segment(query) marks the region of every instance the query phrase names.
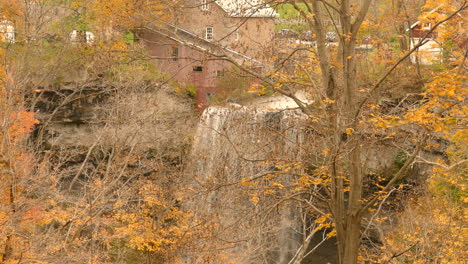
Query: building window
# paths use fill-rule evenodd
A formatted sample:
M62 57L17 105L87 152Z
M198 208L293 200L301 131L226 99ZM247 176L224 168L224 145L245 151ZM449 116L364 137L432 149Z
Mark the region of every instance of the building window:
M95 35L91 32L87 31L83 31L73 30L70 34L70 39L72 44L77 44L82 43L89 44L93 44L95 40Z
M194 66L193 68L193 72L199 72L197 73L203 72L203 67L201 66Z
M213 27L206 27L206 32L205 39L208 40L213 40L213 34L214 36Z
M216 94L212 92L207 92L206 95L206 102L209 103L214 102L212 101L216 98L215 97Z
M4 21L0 21L0 42L14 43L15 41L15 31L13 23L9 21L5 20Z
M91 32L86 31L85 34L85 43L89 44L93 44L95 40L95 35Z
M210 0L202 0L201 3L202 1L201 6L201 10L204 11L208 11L209 9L209 3L208 1Z
M225 75L224 70L217 70L216 72L216 76L219 77L223 77Z
M177 46L173 46L175 47L172 47L172 60L174 61L178 61L179 57L179 48Z
M432 24L430 23L423 23L421 28L423 29L421 30L431 30L432 26Z

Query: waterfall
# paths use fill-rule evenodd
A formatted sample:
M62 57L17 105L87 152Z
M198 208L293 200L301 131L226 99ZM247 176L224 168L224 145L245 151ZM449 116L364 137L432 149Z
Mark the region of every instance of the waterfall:
M274 207L274 202L261 192L257 195L254 191L268 185L268 173L278 171L277 166L299 161L303 155L303 144L306 139L304 115L298 110L272 110L242 107L208 107L202 115L196 133L191 155L191 163L186 172L194 179L193 189L197 195L191 206L200 218L217 218L219 227L216 231L220 241L232 241L233 247L230 252L240 258L242 263L270 263L287 264L299 245L297 235L294 230L298 228L297 211L292 204L285 202ZM281 182L287 182L294 175L281 175Z

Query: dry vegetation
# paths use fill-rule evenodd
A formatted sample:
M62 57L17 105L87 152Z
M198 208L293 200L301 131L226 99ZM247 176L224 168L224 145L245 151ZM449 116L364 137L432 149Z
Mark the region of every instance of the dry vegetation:
M155 66L140 43L126 44L125 33L138 26L165 22L177 9L178 1L98 0L88 1L32 0L0 2L0 17L13 21L16 27L16 43L7 41L4 32L0 33L0 216L0 263L282 263L296 264L322 261L319 254L335 254L330 260L341 264L374 263L463 263L466 259L466 191L467 129L466 46L452 47L440 65L426 66L411 63L408 58L412 51L405 40L404 25L423 11L437 7L440 1L370 1L298 1L270 1L272 6L288 3L289 16L301 16L307 28L313 31L316 47L293 45L278 46L274 64L268 72L255 71L232 60L233 68L222 75L216 104L251 102L254 96L285 95L297 103L297 109L281 111L253 111L243 107L214 107L205 112L200 121L193 98L197 90L189 84L176 84ZM429 18L434 25L444 24L446 30L439 36L441 42L467 35L457 26L468 5L466 1L445 0L445 6ZM93 43L71 43L70 32L73 28L93 29L98 37ZM327 42L325 21L340 20L340 25L333 25L340 37L335 47ZM374 49L368 52L356 52L355 46L372 33ZM314 101L305 103L295 96L297 91L305 92Z

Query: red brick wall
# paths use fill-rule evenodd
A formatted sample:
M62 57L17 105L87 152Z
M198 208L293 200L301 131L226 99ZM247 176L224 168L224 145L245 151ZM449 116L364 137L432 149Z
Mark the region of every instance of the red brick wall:
M265 18L251 17L247 18L235 17L231 17L220 7L216 4L211 2L209 10L205 11L201 10L199 0L185 0L187 7L180 10L174 17L173 24L190 32L202 38L205 38L205 31L206 27L213 27L214 31L214 40L213 42L232 49L253 58L261 61L268 62L272 56L272 40L274 36L275 28L274 18ZM233 33L237 30L239 34Z
M215 94L218 82L217 71L223 71L231 66L228 62L219 60L213 60L206 54L186 46L181 45L177 42L160 34L151 32L139 32L139 37L145 44L150 55L154 57L153 60L161 72L166 73L171 79L181 83L193 84L197 87L196 104L198 108L204 108L207 104L207 93ZM172 59L174 48L178 48L178 60ZM198 72L194 71L194 67L202 66L202 71Z
M424 30L422 29L420 24L417 25L411 29L411 37L414 38L420 38L425 37L425 35L430 31L428 30ZM435 32L433 32L427 37L431 38L435 38L437 37L437 33Z

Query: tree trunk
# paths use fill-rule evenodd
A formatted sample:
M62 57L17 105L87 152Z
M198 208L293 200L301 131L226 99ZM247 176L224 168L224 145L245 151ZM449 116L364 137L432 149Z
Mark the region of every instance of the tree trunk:
M342 256L340 256L340 264L357 264L360 242L360 227L361 217L356 214L348 215L347 217L345 233L344 235L345 239L343 247L343 252L341 252Z

